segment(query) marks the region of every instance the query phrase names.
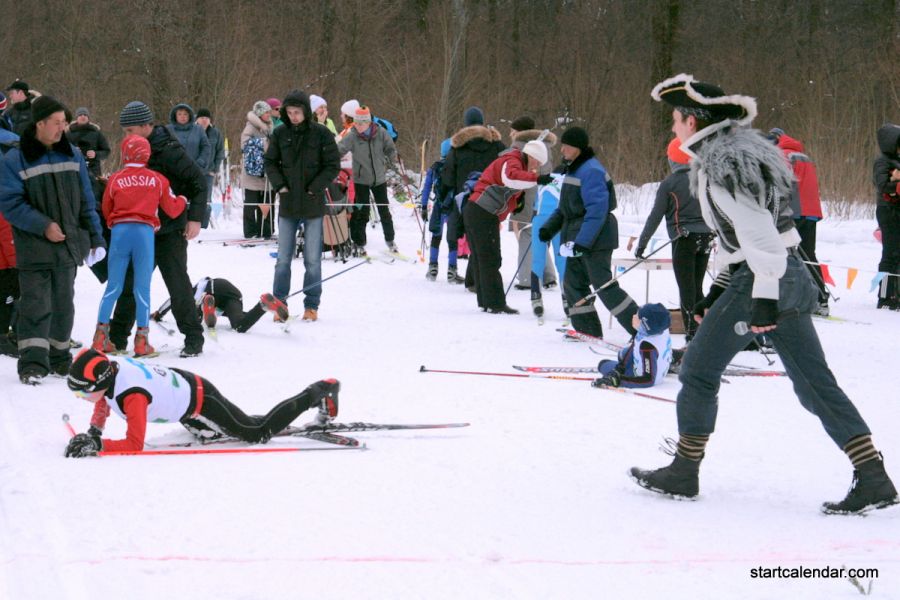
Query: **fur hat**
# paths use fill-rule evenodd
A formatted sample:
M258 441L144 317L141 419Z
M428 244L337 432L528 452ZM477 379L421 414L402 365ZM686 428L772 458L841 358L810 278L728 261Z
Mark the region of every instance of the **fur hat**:
M114 373L110 362L105 354L90 348L81 351L72 362L67 379L67 384L70 390L75 391L93 392L109 387L111 377Z
M212 115L210 110L207 108L201 108L197 111L196 116L196 118L206 117L210 119L212 119Z
M535 122L533 118L529 116L521 116L513 121L510 125L510 129L517 131L525 131L530 130L535 128Z
M353 118L357 110L360 106L359 102L355 99L351 99L342 104L341 109L340 108L342 114L348 117Z
M657 84L651 93L653 100L666 102L684 114L713 123L729 119L734 120L741 125L749 125L757 114L757 107L755 99L748 96L738 95L726 95L722 88L712 84L696 81L692 75L680 74Z
M258 118L265 114L270 113L273 109L269 102L260 100L254 103L252 111Z
M127 104L121 112L119 118L120 126L124 127L141 125L153 122L153 116L152 112L148 106L142 102L138 101L132 101Z
M84 107L78 107L75 112L75 116L76 118L83 115L86 116L90 117L90 114L88 108Z
M523 153L536 159L540 164L542 166L548 162L548 153L545 144L536 140L533 140L526 143L522 151Z
M359 106L361 107L357 108L353 116L354 120L354 123L371 123L372 120L371 113L368 107L364 106Z
M646 304L639 308L637 314L640 321L640 328L644 330L648 335L656 335L661 333L670 327L671 321L671 316L668 310L660 303Z
M583 151L590 147L590 143L589 136L586 130L577 126L572 126L564 131L561 138L561 144L571 146Z
M484 125L484 114L482 110L476 106L473 106L466 109L464 113L464 126L480 125Z
M42 121L57 112L66 112L66 107L51 96L40 96L33 101L31 105L32 118L35 123Z
M687 165L690 161L690 157L685 152L681 150L681 141L677 138L673 138L668 145L667 150L667 156L670 162L679 165Z
M281 108L282 102L278 98L272 97L274 98L269 98L264 101L270 106L270 110L276 110Z
M321 96L315 95L310 95L310 106L312 111L316 112L319 107L323 106L327 106L327 102Z
M140 135L128 135L122 140L121 147L121 155L124 163L140 164L146 165L150 158L151 152L151 148L148 140Z

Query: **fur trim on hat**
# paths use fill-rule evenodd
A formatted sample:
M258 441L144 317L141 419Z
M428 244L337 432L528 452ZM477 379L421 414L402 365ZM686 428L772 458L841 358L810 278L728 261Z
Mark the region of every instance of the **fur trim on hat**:
M545 130L530 129L532 130L517 131L511 138L513 142L522 142L523 144L533 140L537 140ZM554 133L547 131L546 135L542 141L549 147L555 147L558 142L558 138Z
M682 73L657 84L651 92L651 97L657 101L671 102L663 97L664 92L674 89L683 90L688 98L701 105L712 107L726 105L733 105L742 108L745 115L738 119L732 119L737 123L744 126L749 125L757 115L757 104L754 98L738 94L715 97L707 97L695 89L692 84L699 83L692 75Z
M451 144L453 148L459 148L476 139L483 139L488 142L501 141L501 135L499 131L491 126L474 125L463 128L453 135L451 139Z

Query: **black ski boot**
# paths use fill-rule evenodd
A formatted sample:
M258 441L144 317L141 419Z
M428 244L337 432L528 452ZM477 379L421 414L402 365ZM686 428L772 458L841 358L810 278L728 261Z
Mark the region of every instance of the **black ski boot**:
M538 297L531 300L534 315L538 318L542 318L544 314L544 308L542 298Z
M630 471L631 478L640 486L651 491L670 496L675 499L693 499L699 494L699 471L700 461L693 461L676 454L673 461L669 466L654 470L642 470L633 466Z
M447 277L448 283L453 284L465 284L465 279L457 274L457 266L448 266Z
M827 502L823 504L821 509L823 513L844 515L863 514L869 511L883 508L900 503L896 489L886 472L881 457L864 462L854 470L852 485L845 498L839 502Z
M438 263L429 263L429 267L425 277L429 281L436 281L438 273Z
M496 308L487 308L486 311L491 314L519 314L519 311L505 304L504 306Z

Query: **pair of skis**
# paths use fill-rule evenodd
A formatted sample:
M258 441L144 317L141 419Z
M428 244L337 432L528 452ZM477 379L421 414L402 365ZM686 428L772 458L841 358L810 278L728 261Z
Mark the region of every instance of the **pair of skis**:
M570 374L593 373L600 373L596 367L575 367L531 366L513 365L513 368L519 371L530 373L557 373ZM728 368L723 373L724 376L738 376L765 377L786 376L785 371L773 370L760 370L741 368Z

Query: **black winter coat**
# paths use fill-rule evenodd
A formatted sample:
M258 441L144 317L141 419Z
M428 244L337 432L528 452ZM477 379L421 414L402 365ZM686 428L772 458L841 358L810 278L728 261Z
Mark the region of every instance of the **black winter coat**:
M686 165L679 165L671 174L662 181L658 189L653 207L640 236L637 248L646 248L662 219L665 215L669 239L673 240L689 233L712 233L711 229L707 226L703 218L699 202L690 192L690 186L689 175L690 167Z
M32 122L31 102L36 98L30 92L27 99L21 102L11 105L5 113L12 126L12 131L21 137L27 128Z
M885 124L877 131L877 140L882 154L875 159L873 167L873 179L876 189L876 200L878 206L900 206L900 182L891 180L891 174L894 169L900 169L900 155L898 155L898 144L900 144L900 125L890 124Z
M158 214L161 224L158 234L185 229L188 221L202 222L206 208L206 195L207 189L206 176L194 160L190 158L177 138L165 126L155 125L148 139L151 147L151 155L147 166L167 177L174 194L185 196L188 200L188 209L174 220L160 210Z
M312 121L312 113L306 93L294 91L287 95L281 109L283 124L275 128L264 156L265 170L274 190L279 191L287 188L287 193L280 193L280 215L294 219L323 217L325 213L325 189L340 171L340 158L334 136L328 128ZM300 126L292 126L286 112L289 106L302 107L305 117Z
M74 123L69 127L67 134L69 141L81 151L87 164L89 172L93 178L101 176L101 161L106 159L111 151L107 140L98 126L92 123L82 125ZM86 155L88 150L93 150L96 154L93 159L88 159Z
M447 155L441 175L441 189L440 197L446 197L447 192L451 192L455 195L463 191L466 182L470 173L477 171L484 171L499 155L506 148L500 140L500 133L495 129L477 125L463 128L451 137L451 149Z

